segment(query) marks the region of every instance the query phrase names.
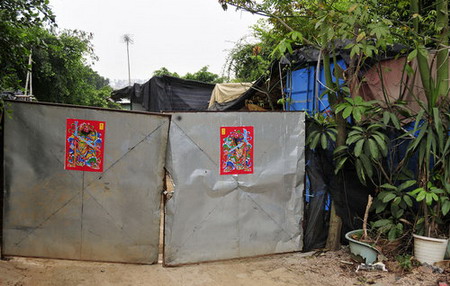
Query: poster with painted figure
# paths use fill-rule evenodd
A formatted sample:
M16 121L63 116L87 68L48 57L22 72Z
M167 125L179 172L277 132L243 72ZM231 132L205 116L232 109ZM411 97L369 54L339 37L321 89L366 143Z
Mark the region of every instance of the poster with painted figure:
M78 119L66 119L66 137L65 160L65 170L74 170L96 172L103 172L105 135L106 123L103 121L98 121Z
M221 158L220 163L220 175L246 174L252 174L254 170L253 160L254 142L254 130L253 126L234 126L230 127L220 127L220 154Z

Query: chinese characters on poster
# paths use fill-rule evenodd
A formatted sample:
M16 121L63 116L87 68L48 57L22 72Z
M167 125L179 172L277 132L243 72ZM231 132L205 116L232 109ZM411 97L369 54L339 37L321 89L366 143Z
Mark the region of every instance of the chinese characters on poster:
M220 127L220 154L221 158L220 163L220 175L245 174L252 174L254 166L253 167L254 135L254 131L253 126L241 126L237 127Z
M103 172L104 154L104 144L106 123L103 121L98 121L75 119L67 119L66 124L66 138L65 161L65 170L75 170L97 172Z

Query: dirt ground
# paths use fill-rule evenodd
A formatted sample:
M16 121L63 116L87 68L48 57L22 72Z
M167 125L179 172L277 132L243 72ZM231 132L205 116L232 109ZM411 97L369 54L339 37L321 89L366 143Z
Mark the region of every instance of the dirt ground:
M61 285L65 286L78 285L194 285L237 285L254 286L277 285L438 285L438 281L450 282L450 273L436 274L426 267L417 268L411 273L402 275L398 273L377 271L370 272L364 271L355 272L357 265L351 258L346 248L336 252L314 253L298 253L211 263L207 263L170 268L165 268L160 265L137 265L57 260L28 258L12 258L8 260L0 261L0 285Z

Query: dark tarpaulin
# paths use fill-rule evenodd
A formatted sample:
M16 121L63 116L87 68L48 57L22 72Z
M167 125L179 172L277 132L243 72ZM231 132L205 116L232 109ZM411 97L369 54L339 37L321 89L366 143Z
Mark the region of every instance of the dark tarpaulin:
M141 84L136 83L132 86L128 86L118 90L114 90L111 95L111 99L118 101L124 98L130 98L130 99L135 96L139 96L139 95L141 91Z
M140 104L145 110L153 112L170 111L196 111L207 110L212 91L215 85L196 81L182 79L169 76L156 76L140 86L140 93L131 93L131 100L132 104Z
M306 173L310 182L310 201L306 204L305 211L305 219L304 250L307 251L318 248L324 247L327 238L329 219L329 210L326 210L327 196L329 193L335 205L337 214L342 220L343 226L341 234L341 240L345 243L344 236L346 232L356 229L361 228L368 197L369 194L373 195L374 188L362 185L357 178L356 169L348 164L339 175L334 175L334 167L332 150L324 150L320 148L313 150L306 148Z

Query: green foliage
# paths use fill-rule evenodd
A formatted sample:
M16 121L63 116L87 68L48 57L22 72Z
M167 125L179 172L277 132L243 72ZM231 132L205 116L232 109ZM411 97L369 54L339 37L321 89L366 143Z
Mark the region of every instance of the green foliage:
M358 176L362 183L366 184L368 179L372 179L374 175L374 169L378 168L382 163L383 158L386 157L388 151L389 139L382 131L385 126L380 124L369 124L371 125L359 126L353 126L347 136L345 152L341 152L345 149L336 149L335 152L336 165L335 172L339 172L348 158L349 155L355 163Z
M33 91L36 98L41 101L82 105L90 105L102 107L107 107L112 105L106 100L110 94L110 90L107 88L109 81L99 75L87 65L85 58L89 56L94 59L90 42L92 35L81 31L65 31L59 34L55 34L39 28L35 33L45 45L33 46Z
M354 98L348 98L350 97L345 98L345 102L336 105L335 110L336 113L342 112L342 116L345 120L346 119L351 116L353 117L356 122L360 122L362 118L362 115L366 113L371 109L373 108L373 105L377 102L375 101L364 101L361 96L357 96Z
M401 255L396 256L396 259L399 264L400 267L405 271L411 271L413 267L420 266L420 262L417 261L412 258L415 258L411 255L405 254Z
M319 147L325 150L329 148L329 144L333 144L336 140L336 136L337 132L335 124L330 117L324 117L322 114L318 113L314 115L314 119L313 124L310 125L308 129L306 143L307 146L312 149Z
M386 183L380 186L381 192L378 193L376 198L372 207L381 218L373 223L371 227L378 229L379 233L387 234L388 240L393 240L402 236L405 228L404 218L407 212L411 212L413 205L413 201L411 195L406 191L417 183L415 180L408 180L397 186Z
M187 73L187 74L183 76L179 76L179 74L175 72L170 72L167 68L163 67L153 72L153 76L161 76L165 75L170 76L177 77L189 80L193 80L208 83L221 83L225 81L225 78L213 73L209 71L208 70L208 66L204 66L198 71L194 73Z
M220 83L224 82L224 78L220 76L209 71L208 70L208 66L204 66L198 71L194 73L188 73L183 77L184 79L193 80L209 83Z
M170 72L166 67L161 67L160 69L156 70L153 72L153 76L162 76L166 75L167 76L180 77L178 73L174 72Z
M30 50L26 43L32 42L39 43L40 39L33 34L33 28L40 28L47 24L52 24L54 21L54 16L49 6L48 0L2 0L0 3L0 90L12 89L13 90L20 87L20 72L26 69L28 57Z
M250 27L252 34L243 38L236 42L235 46L229 52L225 66L225 70L228 74L228 77L235 77L234 81L243 82L251 82L256 80L267 72L267 69L272 59L270 55L280 40L280 37L275 29L271 28L266 22L260 19L257 24Z
M393 219L381 219L372 223L372 228L377 229L377 233L386 235L388 239L392 241L393 240L400 238L404 233L404 226L401 222L395 223Z
M450 148L448 100L449 89L448 52L449 38L448 1L418 0L380 0L294 1L272 0L255 1L249 0L221 0L222 5L232 4L241 9L265 15L279 39L272 49L272 56L280 58L286 53L292 53L296 45L307 45L317 47L321 52L324 68L328 98L335 117L337 135L334 155L336 173L350 161L356 168L360 181L378 186L379 193L374 204L379 211L376 226L383 229L390 238L397 237L411 224L400 221L413 216L411 209L414 199L421 207L414 226L423 225L427 235L438 235L438 228L442 230L450 224L450 207L448 187L450 183ZM383 105L374 106L358 97L344 98L350 88L365 80L359 78L362 67L376 56L386 51L389 46L399 43L415 48L407 56L408 63L416 58L427 101L418 102L422 110L417 115L415 129L408 133L402 129L402 121L411 117L399 101L391 105L387 97ZM344 48L349 52L351 60L347 68L344 87L339 85L337 78L333 79L330 66L332 61L336 66L336 57L341 39L348 43ZM328 147L326 125L309 133L307 141L310 147ZM406 156L394 168L389 154L394 153L398 142L409 140ZM403 175L410 172L408 165L418 154L417 180L404 180ZM385 137L385 130L395 130L404 134L394 139ZM348 130L344 119L352 116L357 125ZM414 71L409 65L405 65L405 73L414 78ZM437 49L437 55L429 61L429 48ZM410 193L408 189L417 181L416 190ZM437 69L433 73L433 63Z
M118 107L109 101L110 90L108 86L109 81L102 77L89 66L88 60L96 60L91 43L92 34L76 30L57 33L52 25L54 17L47 0L5 0L0 2L0 90L19 90L23 88L27 72L31 68L28 64L28 56L32 54L33 95L40 101L98 106L103 107Z

